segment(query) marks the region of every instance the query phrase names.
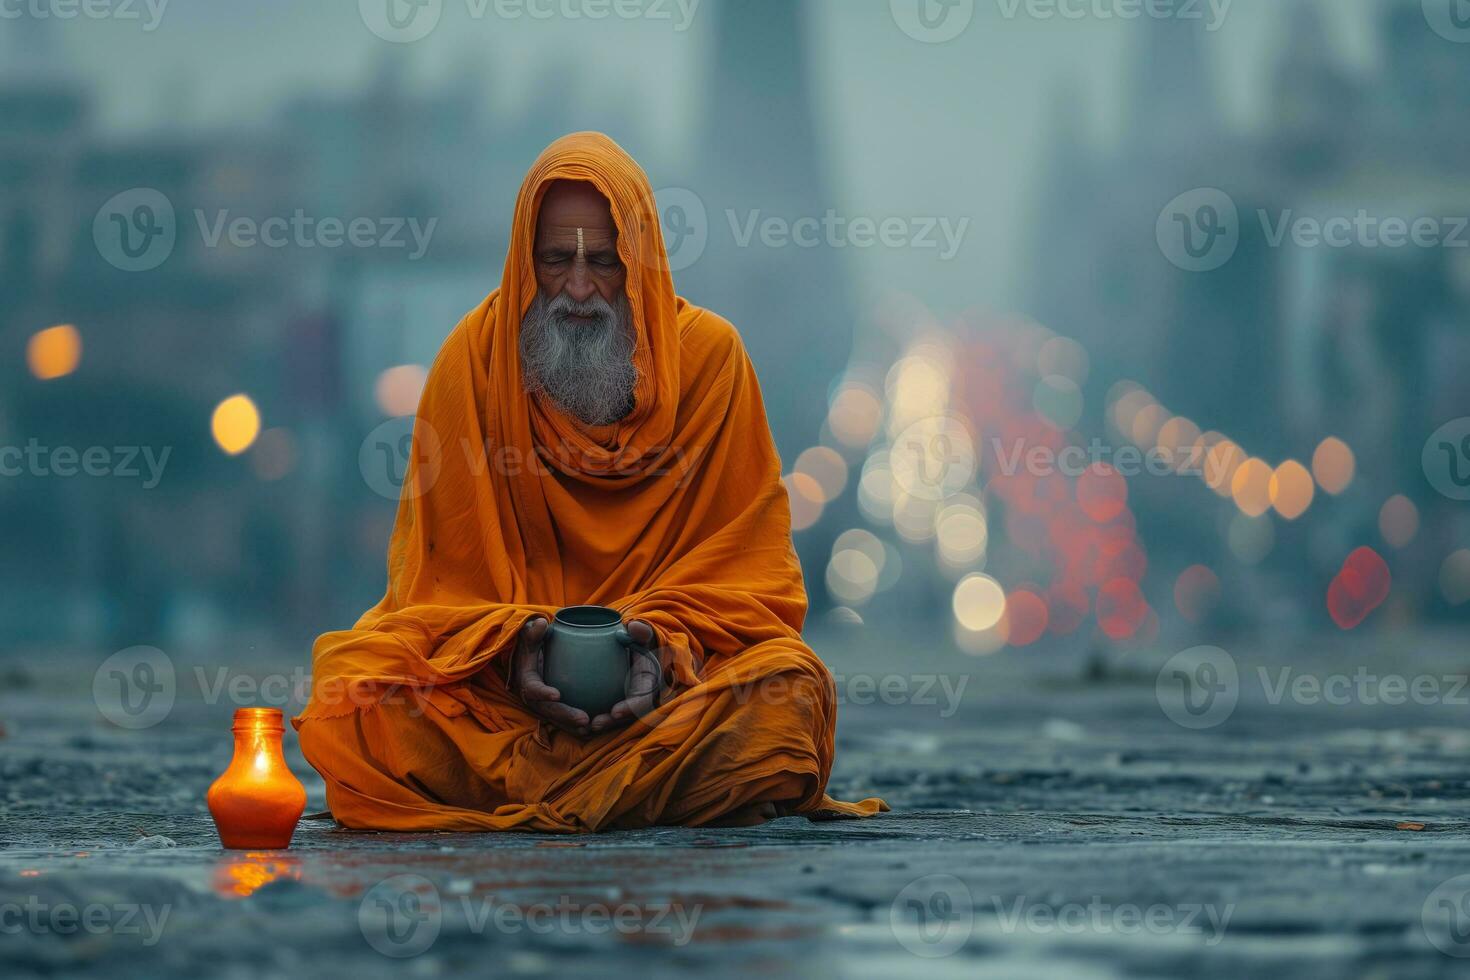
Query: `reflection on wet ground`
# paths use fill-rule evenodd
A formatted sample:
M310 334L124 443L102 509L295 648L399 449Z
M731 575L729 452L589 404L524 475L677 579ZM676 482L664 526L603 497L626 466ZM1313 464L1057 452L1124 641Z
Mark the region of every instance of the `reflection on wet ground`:
M948 718L916 705L846 705L832 792L850 798L883 794L896 811L873 821L817 823L790 817L760 827L713 830L666 828L583 837L346 833L329 820L304 820L289 851L223 852L203 804L203 789L228 760L227 710L181 705L167 721L145 732L102 725L88 702L47 681L0 699L8 735L0 740L0 958L7 976L377 975L474 973L604 975L610 972L848 976L1032 976L1451 975L1470 951L1470 736L1461 706L1274 704L1245 690L1231 720L1212 732L1186 731L1163 716L1148 671L1095 686L1006 674L986 664L972 695ZM289 742L291 761L320 811L321 786Z

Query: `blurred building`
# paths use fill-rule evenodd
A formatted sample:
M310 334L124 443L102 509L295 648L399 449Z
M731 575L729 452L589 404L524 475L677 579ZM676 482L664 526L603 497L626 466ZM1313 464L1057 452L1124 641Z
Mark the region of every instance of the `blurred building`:
M1470 370L1470 247L1384 247L1367 238L1342 247L1300 247L1271 237L1296 219L1373 218L1435 218L1452 235L1455 216L1470 216L1470 128L1470 59L1431 30L1415 0L1387 4L1376 25L1377 66L1370 75L1355 73L1332 47L1324 23L1331 6L1307 0L1280 6L1280 48L1260 52L1262 71L1272 79L1266 124L1244 131L1225 122L1200 21L1145 18L1132 70L1127 130L1115 147L1098 147L1086 136L1086 99L1075 90L1059 89L1036 215L1031 313L1048 326L1083 342L1094 357L1094 400L1120 379L1140 380L1171 410L1227 435L1254 456L1308 460L1321 438L1338 435L1357 453L1359 486L1344 498L1320 551L1330 554L1372 527L1379 505L1391 494L1406 493L1428 508L1439 503L1424 482L1419 461L1423 437L1447 419L1465 413L1463 379ZM1239 209L1240 245L1230 261L1210 272L1183 271L1165 258L1156 239L1156 219L1177 195L1199 188L1223 189ZM1178 512L1199 512L1202 488L1179 481L1143 481L1147 515L1170 531L1160 538L1201 554L1220 547L1214 521L1179 520Z

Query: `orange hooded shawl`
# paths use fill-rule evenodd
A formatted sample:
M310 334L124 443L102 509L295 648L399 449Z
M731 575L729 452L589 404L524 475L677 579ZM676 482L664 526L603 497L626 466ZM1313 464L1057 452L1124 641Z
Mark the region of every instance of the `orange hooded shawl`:
M349 630L326 633L315 644L312 698L296 722L307 758L326 778L329 806L347 825L393 829L528 829L574 831L655 823L699 823L770 797L799 812L857 816L887 808L878 800L842 805L823 795L831 763L835 706L830 676L800 637L807 599L792 542L788 503L754 370L732 325L675 295L653 195L643 170L606 135L579 132L552 143L534 164L519 191L502 285L455 326L432 367L414 424L413 449L389 547L387 594ZM558 179L589 181L610 201L637 335L635 409L619 423L591 431L522 387L518 349L519 325L536 292L532 253L540 204L549 184ZM670 690L656 714L616 731L582 740L538 724L506 688L505 675L518 630L528 618L581 602L609 605L654 627ZM778 675L790 681L776 698L757 687Z

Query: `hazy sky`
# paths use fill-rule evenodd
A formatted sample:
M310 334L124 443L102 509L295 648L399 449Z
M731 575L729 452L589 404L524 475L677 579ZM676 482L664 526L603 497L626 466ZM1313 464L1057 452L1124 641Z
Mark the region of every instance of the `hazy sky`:
M935 268L936 256L929 251L868 249L852 255L872 283L922 282L942 305L1017 303L1022 223L1034 199L1032 180L1052 92L1060 78L1077 81L1095 142L1115 139L1130 51L1143 22L1099 15L1129 0L1058 0L1081 18L1034 16L1049 0L974 0L974 17L960 36L942 44L921 43L901 31L887 0L813 0L811 33L824 133L844 207L856 216L963 216L971 223L953 267ZM152 31L147 29L161 0L91 0L137 18L51 20L66 61L99 81L105 123L127 129L168 119L223 126L261 119L286 93L359 87L386 54L409 54L415 78L437 83L458 76L467 63L481 63L491 104L511 108L553 71L571 72L589 105L609 104L629 90L638 92L649 136L668 155L687 153L693 115L700 103L714 0L618 0L668 9L670 19L531 18L526 3L580 11L587 0L445 0L436 29L413 44L390 44L368 30L357 0L168 0ZM1247 126L1268 96L1282 10L1298 0L1232 0L1208 47L1231 118ZM1371 60L1369 14L1385 0L1330 0L1332 44L1355 62ZM0 12L26 6L52 10L61 0L0 0ZM1208 18L1211 0L1175 0L1200 7ZM505 4L519 16L497 16L495 4ZM12 18L0 20L0 33L16 29ZM677 29L693 2L688 30Z

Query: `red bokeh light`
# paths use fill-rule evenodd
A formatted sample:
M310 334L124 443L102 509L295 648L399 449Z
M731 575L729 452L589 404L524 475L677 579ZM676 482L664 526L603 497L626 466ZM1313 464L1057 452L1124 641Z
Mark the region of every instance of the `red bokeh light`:
M1021 647L1035 643L1045 634L1049 621L1049 610L1046 601L1037 593L1027 590L1016 590L1007 595L1005 616L1008 622L1009 630L1007 642L1012 646Z
M1381 556L1371 548L1365 546L1354 550L1346 559L1341 569L1331 582L1327 595L1327 604L1330 615L1340 629L1351 630L1357 626L1388 597L1391 590L1392 578L1389 568Z
M1181 614L1190 623L1200 624L1210 615L1218 601L1221 588L1219 579L1213 571L1204 565L1196 564L1185 569L1176 579L1174 591L1175 604Z
M1105 635L1114 640L1126 639L1134 635L1142 624L1150 611L1148 604L1136 582L1127 578L1116 578L1108 581L1098 590L1096 611L1099 625Z
M1127 481L1109 465L1099 462L1088 467L1077 480L1076 495L1078 504L1087 517L1099 524L1106 524L1123 514L1128 498Z

